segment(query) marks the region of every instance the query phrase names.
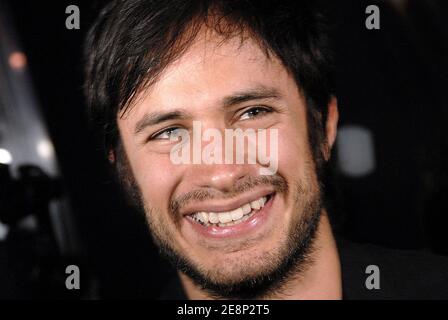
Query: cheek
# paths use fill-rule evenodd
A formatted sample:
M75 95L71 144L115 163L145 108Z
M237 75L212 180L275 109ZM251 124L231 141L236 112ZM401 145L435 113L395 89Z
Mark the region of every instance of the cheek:
M303 178L306 173L306 165L310 160L309 145L307 137L306 128L290 123L279 129L279 146L278 150L279 154L278 156L279 160L279 174L286 178L288 180L295 180Z
M141 190L146 204L156 209L164 211L168 209L169 200L178 181L176 168L172 163L168 155L164 154L155 154L142 152L137 156L133 157L130 161L135 177L137 183Z

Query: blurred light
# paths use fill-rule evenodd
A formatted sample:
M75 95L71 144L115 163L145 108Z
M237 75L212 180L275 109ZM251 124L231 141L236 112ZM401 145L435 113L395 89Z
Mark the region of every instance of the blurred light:
M30 231L34 231L38 229L38 222L35 216L31 215L22 219L18 224L19 227L25 230Z
M41 158L48 159L54 156L54 151L53 146L51 142L47 140L43 140L37 143L37 152Z
M352 177L362 177L372 173L375 169L375 150L373 136L370 130L364 127L358 126L350 125L341 127L338 131L337 145L338 161L339 168L344 175Z
M16 51L17 52L12 52L9 56L9 64L12 69L18 71L22 70L26 67L27 63L27 59L26 55L22 52Z
M3 164L11 164L13 159L11 154L8 150L0 148L0 163Z
M5 240L7 236L9 231L9 227L7 225L3 224L0 221L0 241L1 241Z

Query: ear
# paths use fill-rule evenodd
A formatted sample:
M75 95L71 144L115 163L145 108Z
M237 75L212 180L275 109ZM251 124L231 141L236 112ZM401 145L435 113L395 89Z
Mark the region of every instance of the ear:
M329 161L331 154L331 150L333 146L336 139L337 133L337 128L339 117L338 109L337 98L333 96L330 101L328 107L327 119L326 124L326 140L327 144L326 149L324 153L325 160Z

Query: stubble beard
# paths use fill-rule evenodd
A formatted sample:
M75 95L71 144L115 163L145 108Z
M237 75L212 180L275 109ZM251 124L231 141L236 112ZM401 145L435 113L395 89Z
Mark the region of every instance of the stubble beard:
M314 244L323 206L321 193L321 185L312 166L307 166L305 181L298 181L295 186L288 186L285 179L279 175L275 175L272 179L266 178L263 183L267 184L271 183L276 191L276 196L282 195L286 198L290 192L294 192L293 196L294 202L295 214L283 243L279 244L277 252L266 252L255 259L250 259L249 263L253 265L240 266L240 269L247 268L258 272L252 272L243 277L222 277L212 270L208 270L199 262L195 262L176 248L173 242L174 237L161 218L163 214L145 202L140 189L133 174L123 149L117 156L117 171L119 180L125 192L135 207L145 216L151 236L159 249L160 254L170 262L175 268L183 273L192 280L195 285L206 293L212 298L219 299L259 299L283 294L286 290L290 281L302 277L313 263ZM254 178L244 185L248 189L260 183L260 179ZM170 208L174 207L171 202Z

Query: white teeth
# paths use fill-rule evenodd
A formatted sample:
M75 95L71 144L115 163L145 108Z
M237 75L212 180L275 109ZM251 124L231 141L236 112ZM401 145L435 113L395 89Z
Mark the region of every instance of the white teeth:
M231 216L233 221L236 221L242 218L244 214L243 210L242 208L238 208L238 209L231 211Z
M198 215L199 220L205 224L206 223L208 223L209 219L209 215L205 212L199 212Z
M209 222L214 224L219 223L219 219L218 214L214 213L215 212L210 212L209 215Z
M261 208L261 204L260 204L259 200L254 200L256 201L252 201L250 205L252 206L250 207L257 210Z
M243 215L249 214L252 211L251 206L250 204L246 204L242 207Z
M217 213L213 212L198 212L192 216L198 221L205 225L213 224L217 224L222 227L226 226L230 226L245 221L256 211L253 210L260 210L265 204L267 200L267 197L262 197L234 210L227 212L221 212Z
M232 221L232 217L230 213L228 212L223 212L225 213L219 213L218 215L220 224L221 223L227 223Z

